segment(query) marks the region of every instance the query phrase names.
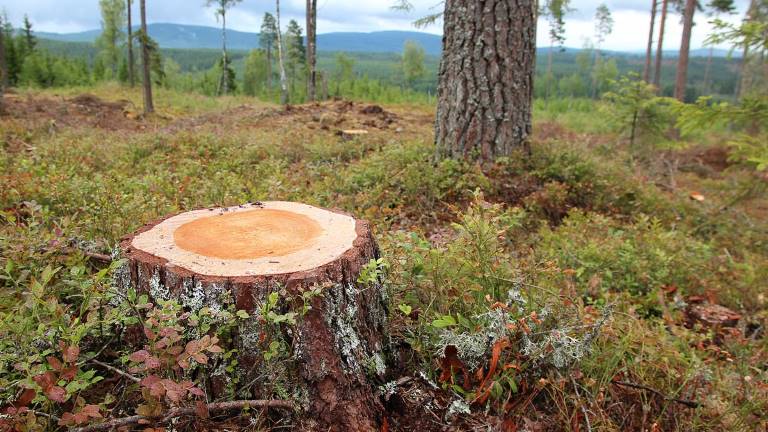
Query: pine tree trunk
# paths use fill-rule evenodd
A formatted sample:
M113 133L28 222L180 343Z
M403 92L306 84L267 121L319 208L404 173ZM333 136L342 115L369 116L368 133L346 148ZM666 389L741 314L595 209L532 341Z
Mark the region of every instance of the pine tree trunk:
M653 80L653 82L657 89L660 89L661 83L661 71L663 52L663 45L666 19L668 10L668 0L662 0L662 7L660 24L659 29L659 37L657 43L657 47Z
M751 77L749 69L749 45L745 44L743 48L742 53L739 75L739 78L736 83L734 95L737 100L742 97L750 86ZM745 23L748 23L753 20L757 5L756 0L751 0L750 5L745 16Z
M359 282L360 276L371 261L380 257L368 223L347 215L297 203L265 202L232 207L190 211L149 224L121 240L120 250L126 264L115 273L116 286L126 295L130 289L155 301L175 300L186 310L196 313L204 307L214 311L233 309L247 312L250 317L235 324L232 344L225 349L236 349L237 367L233 372L211 371L211 397L220 397L226 382L236 375L240 385L234 384L230 391L247 392L258 398L271 396L259 393L272 381L279 381L288 395L301 395L297 403L303 411L296 430L370 431L381 430L380 420L384 410L376 393L376 383L383 382L388 348L386 291L377 276L370 282ZM282 375L263 376L270 368L264 354L270 350L270 340L290 340L281 355ZM264 308L268 298L276 293L279 301L270 308L274 314L294 314L294 323L275 326L267 324Z
M656 17L657 8L658 0L652 0L652 7L651 12L650 27L647 46L645 63L643 71L643 78L646 83L651 83L650 77L651 63L653 42L655 21Z
M690 43L692 31L694 11L695 13L696 0L686 0L685 8L683 18L683 32L676 76L675 92L674 97L680 101L684 101L686 92L687 74L689 59Z
M708 51L708 55L706 64L705 69L703 83L703 91L705 95L709 94L711 66L712 62L713 54L713 47L710 47Z
M481 2L470 0L447 0L445 4L443 47L443 56L440 64L436 124L436 149L438 157L474 158L488 163L498 157L511 155L515 149L529 150L529 138L532 128L531 115L535 59L536 21L536 2L532 0L488 0Z
M280 0L276 0L276 18L277 32L278 54L278 58L280 73L281 97L279 102L283 105L287 105L289 102L289 97L287 79L285 68L284 59L282 37L282 32L280 22Z
M317 0L307 0L306 24L307 30L307 56L308 78L307 94L309 101L316 101L316 95L317 78L316 67L316 50Z
M598 83L598 79L597 73L602 61L601 57L601 53L598 47L595 51L595 60L593 68L592 79L592 98L597 99L599 95Z
M128 49L128 63L129 83L131 88L135 87L135 64L133 46L132 15L132 0L127 0L127 31L128 39L127 43Z
M150 61L151 63L148 41L149 36L148 34L146 18L146 0L140 0L140 10L141 20L142 38L141 42L142 50L143 87L144 105L144 111L146 114L153 113L154 109L150 68Z
M5 113L5 107L4 94L6 86L7 80L7 69L5 55L5 41L4 43L5 31L4 26L2 20L0 20L0 114Z
M273 81L272 64L272 50L271 43L268 43L266 49L267 73L267 88L270 98L272 94Z
M225 9L222 9L222 69L219 84L217 91L217 95L225 95L229 93L228 60L226 42L226 13Z

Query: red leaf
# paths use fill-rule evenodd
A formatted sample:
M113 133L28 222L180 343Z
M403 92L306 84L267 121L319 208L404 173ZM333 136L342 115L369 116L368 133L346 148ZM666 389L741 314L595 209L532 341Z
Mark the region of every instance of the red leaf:
M87 405L85 406L84 406L81 412L86 413L89 417L96 418L102 418L102 415L100 413L100 407L97 405Z
M46 358L46 359L51 368L57 371L60 371L63 367L63 365L61 361L55 357L51 356L50 356Z
M32 378L43 390L45 392L54 385L55 381L56 381L55 376L51 371L36 376Z
M128 359L134 362L142 362L144 361L152 355L146 350L139 350L141 351L134 352Z
M22 391L17 400L12 404L16 408L25 407L34 399L37 393L34 389L27 388Z
M73 414L69 412L64 412L66 413L63 413L58 423L59 426L70 426L75 424L75 420Z
M54 402L63 403L67 400L67 396L66 391L64 388L57 386L54 386L45 391L45 393L48 398Z
M73 380L77 374L78 368L77 366L72 366L60 372L59 378L64 380L69 381Z
M68 363L72 363L76 362L79 356L80 352L80 350L78 346L69 346L64 350L63 355L63 360Z
M148 358L144 361L145 368L149 370L159 368L161 365L161 361L156 357L152 356Z
M149 375L141 380L140 384L144 387L149 388L156 383L162 380L161 379L160 377L156 375Z

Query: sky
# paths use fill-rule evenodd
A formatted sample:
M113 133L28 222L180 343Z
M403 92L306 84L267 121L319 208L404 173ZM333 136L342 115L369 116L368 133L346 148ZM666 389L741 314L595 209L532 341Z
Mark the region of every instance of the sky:
M594 15L596 7L604 1L611 10L615 22L613 32L601 47L610 50L643 51L647 43L651 0L571 0L572 11L566 17L566 46L577 48L584 46L588 40L594 40ZM412 24L414 20L440 9L439 0L412 0L416 10L407 13L390 9L395 0L318 0L318 33L345 31L366 32L385 30L416 30ZM26 13L38 31L65 33L100 28L100 18L97 0L0 0L0 9L4 9L14 24L18 26ZM219 26L212 9L204 7L205 0L147 0L148 22ZM245 0L230 11L227 17L228 27L239 31L258 32L264 12L274 12L274 2L267 0ZM305 0L282 0L281 6L284 24L295 18L303 27ZM698 11L692 38L692 48L701 48L711 28L708 15ZM677 49L682 32L679 14L669 14L665 39L668 49ZM542 20L538 26L537 45L549 46L547 23ZM738 13L725 19L738 23L746 10L748 0L736 0ZM442 33L442 22L420 30L436 34Z

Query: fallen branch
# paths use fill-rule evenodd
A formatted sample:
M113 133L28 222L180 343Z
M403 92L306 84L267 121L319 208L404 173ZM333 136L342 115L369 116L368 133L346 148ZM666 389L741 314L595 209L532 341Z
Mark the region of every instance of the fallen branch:
M172 409L166 414L162 416L152 417L142 416L138 415L110 420L105 422L76 429L72 432L94 432L107 430L142 423L165 423L176 417L192 415L196 415L197 408L192 407L188 408L176 408ZM293 409L293 403L289 401L279 400L243 400L239 401L235 401L212 403L206 405L206 408L209 413L232 410L240 410L251 407L256 408L276 408L289 410Z
M100 262L106 264L110 264L112 261L112 257L108 255L88 251L80 248L68 247L64 249L67 253L80 252L86 257L92 260Z
M134 376L108 364L102 362L94 359L93 358L90 362L97 365L102 367L128 379L136 383L141 382L141 379Z
M698 408L702 406L702 404L698 402L689 400L675 398L669 397L657 390L650 387L644 385L621 381L616 380L612 380L611 383L615 385L634 388L643 390L648 391L668 401L674 402L685 406L691 408Z

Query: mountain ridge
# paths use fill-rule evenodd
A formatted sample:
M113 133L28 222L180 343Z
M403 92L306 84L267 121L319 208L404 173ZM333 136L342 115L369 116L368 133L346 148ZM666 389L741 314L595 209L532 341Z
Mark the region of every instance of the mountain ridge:
M428 55L439 56L442 48L442 36L428 33L413 31L386 30L370 32L335 32L318 34L318 50L331 51L397 53L401 52L406 41L415 41L423 47ZM169 23L154 23L148 25L149 34L164 48L179 49L221 49L221 29L216 27ZM259 46L259 34L234 30L227 30L228 49L237 50L249 50ZM37 37L58 41L93 43L102 30L89 30L84 32L68 33L36 32ZM603 50L607 53L635 56L645 56L644 52L629 50L625 51ZM691 49L691 57L704 57L708 55L709 48ZM713 49L713 57L724 57L728 56L728 50ZM677 58L677 51L663 51L665 58ZM545 54L551 49L560 51L560 48L539 47L537 52ZM566 47L565 51L576 52L582 49ZM738 53L734 53L732 57L739 57Z

